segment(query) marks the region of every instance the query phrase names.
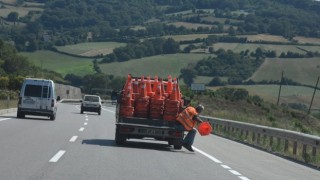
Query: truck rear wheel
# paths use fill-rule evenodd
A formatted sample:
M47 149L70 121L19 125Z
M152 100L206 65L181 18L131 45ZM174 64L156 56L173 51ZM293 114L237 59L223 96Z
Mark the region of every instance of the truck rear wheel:
M118 128L116 128L115 139L115 141L117 145L121 145L125 143L126 139L125 136L121 135L118 130Z
M182 145L174 145L174 149L180 150L181 148L182 150Z

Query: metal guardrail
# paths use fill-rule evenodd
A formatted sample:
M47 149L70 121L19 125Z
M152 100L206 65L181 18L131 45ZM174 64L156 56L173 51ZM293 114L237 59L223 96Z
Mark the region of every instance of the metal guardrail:
M276 145L278 146L282 143L284 144L282 151L287 152L292 149L292 152L293 158L298 159L298 153L300 150L302 159L308 164L309 159L307 159L308 155L307 149L311 147L311 158L317 159L317 153L320 149L320 137L316 136L288 130L258 125L219 118L208 117L206 116L201 116L202 119L209 122L214 129L213 133L219 135L227 134L232 136L230 138L241 140L244 142L248 143L248 138L252 145L262 148L267 147L271 148L274 144L274 140L276 140ZM266 140L270 143L265 144ZM288 148L291 143L292 147ZM301 149L298 148L301 147Z

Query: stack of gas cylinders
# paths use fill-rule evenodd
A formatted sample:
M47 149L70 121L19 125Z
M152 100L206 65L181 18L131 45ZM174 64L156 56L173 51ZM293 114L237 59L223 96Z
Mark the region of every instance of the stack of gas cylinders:
M128 75L126 82L122 90L121 96L120 107L120 113L119 111L121 117L132 117L154 119L161 119L169 121L174 121L182 109L183 101L181 98L181 95L178 83L176 78L172 79L171 75L165 80L161 79L156 76L153 78L143 76L138 78L134 78L130 75Z

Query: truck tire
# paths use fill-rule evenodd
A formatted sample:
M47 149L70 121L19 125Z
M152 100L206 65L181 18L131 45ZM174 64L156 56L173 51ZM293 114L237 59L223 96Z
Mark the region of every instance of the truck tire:
M17 113L17 118L24 118L25 117L24 114L19 111Z
M54 121L56 116L53 114L50 115L50 120Z
M126 139L125 137L118 132L118 128L116 128L115 139L115 141L117 145L121 145L125 143Z
M182 145L174 145L174 149L178 150L182 149Z

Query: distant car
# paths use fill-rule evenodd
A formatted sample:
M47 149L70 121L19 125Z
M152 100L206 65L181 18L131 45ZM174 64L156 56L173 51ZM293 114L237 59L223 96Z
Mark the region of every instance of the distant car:
M84 111L91 112L97 112L100 116L101 114L102 102L100 96L94 95L85 95L81 101L81 113L82 115Z

